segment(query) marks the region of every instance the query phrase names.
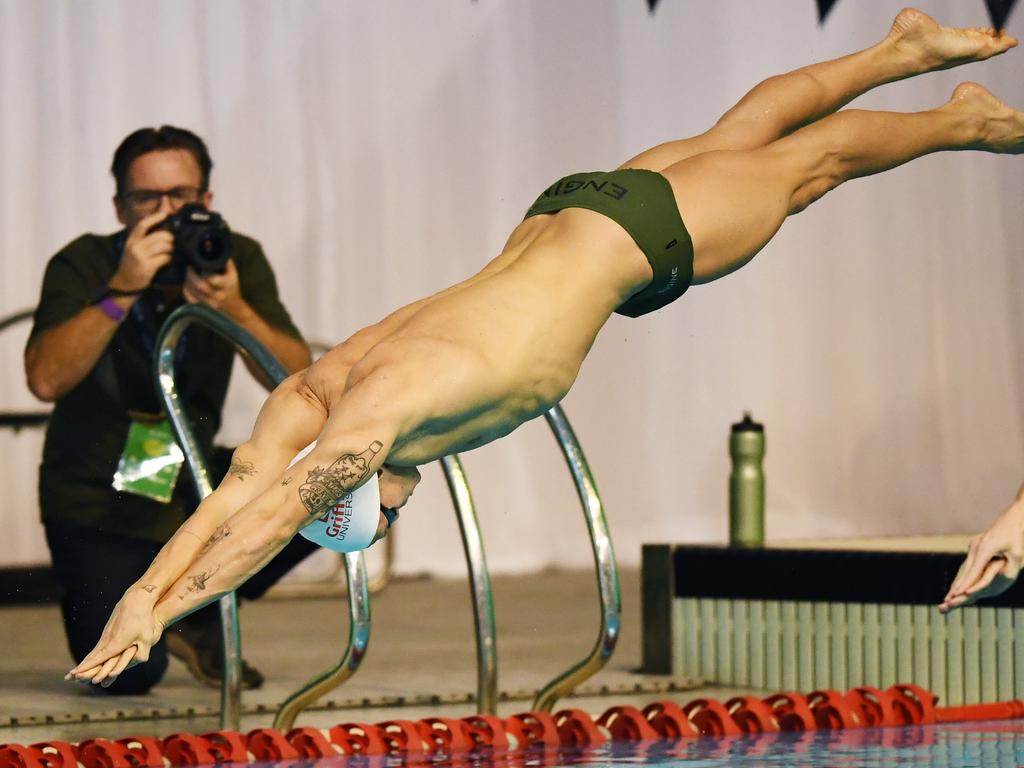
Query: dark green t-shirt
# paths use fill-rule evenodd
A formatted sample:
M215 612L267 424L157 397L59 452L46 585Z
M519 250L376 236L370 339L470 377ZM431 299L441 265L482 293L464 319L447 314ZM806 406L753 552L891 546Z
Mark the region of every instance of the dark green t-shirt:
M39 478L39 500L43 520L49 524L65 522L164 542L195 508L195 496L187 466L182 468L173 499L165 505L137 495L115 492L111 485L131 421L129 411L160 413L162 408L152 372L152 355L157 333L167 315L182 303L180 297L169 300L159 288L150 288L136 301L92 371L78 385L57 402L48 423ZM124 233L103 236L85 234L64 247L47 265L30 339L76 315L101 295L118 266ZM176 374L177 390L205 455L210 457L214 435L218 430L235 353L231 344L203 326L189 325L180 342ZM232 232L232 258L238 270L241 295L266 322L296 338L302 338L278 296L275 277L258 242Z

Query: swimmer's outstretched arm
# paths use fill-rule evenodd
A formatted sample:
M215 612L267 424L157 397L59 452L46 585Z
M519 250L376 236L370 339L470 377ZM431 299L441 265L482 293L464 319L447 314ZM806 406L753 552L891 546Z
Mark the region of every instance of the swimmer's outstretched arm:
M375 482L386 453L379 441L373 441L365 451L340 455L323 446L330 442L321 436L317 446L311 453L272 482L269 488L226 520L215 537L154 606L148 621L135 623L132 634L123 634L115 640L101 644L68 675L79 680L108 685L127 667L148 659L150 647L159 639L165 627L233 590L259 570L285 546L297 530L321 515L328 504L314 504L300 491L307 483L333 473L350 491L366 482ZM382 501L390 506L400 507L410 496L419 476L415 468L393 468L381 490ZM382 515L378 538L387 525Z
M262 407L250 440L236 448L228 475L213 493L204 500L161 550L145 573L125 593L115 608L96 647L66 676L89 680L102 670L102 664L129 647L136 648L135 663L148 660L149 650L162 631L153 615L158 602L203 553L228 534L224 524L230 516L266 489L301 449L316 437L326 420L326 409L318 406L314 399L305 397L301 389L303 374L299 373L285 380L269 397ZM113 665L108 670L107 685L124 669Z
M1024 563L1024 485L1022 485L1014 500L990 526L986 531L972 539L964 562L939 607L944 612L975 603L979 600L993 597L1007 590L1016 580Z

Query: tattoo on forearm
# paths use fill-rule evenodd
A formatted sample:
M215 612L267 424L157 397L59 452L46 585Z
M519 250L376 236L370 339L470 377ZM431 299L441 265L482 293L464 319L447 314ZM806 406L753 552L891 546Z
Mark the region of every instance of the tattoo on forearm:
M218 542L231 535L231 531L227 524L220 525L205 543L199 552L199 555L204 555Z
M370 472L369 466L373 458L384 446L380 441L373 441L367 449L358 454L344 454L326 468L316 467L309 471L306 481L298 487L298 494L301 502L308 512L311 520L328 513L334 504L366 478Z
M153 593L156 589L156 585L146 585L141 588L148 593Z
M286 486L290 484L292 481L292 476L287 476L289 477L285 477L281 483L282 486Z
M253 463L233 458L229 470L229 476L238 477L243 483L246 476L251 476L256 474L256 470Z
M193 593L205 591L208 581L220 570L220 564L213 568L202 572L196 575L188 575L189 584L186 588L186 592L178 595L179 600L183 601L188 593Z

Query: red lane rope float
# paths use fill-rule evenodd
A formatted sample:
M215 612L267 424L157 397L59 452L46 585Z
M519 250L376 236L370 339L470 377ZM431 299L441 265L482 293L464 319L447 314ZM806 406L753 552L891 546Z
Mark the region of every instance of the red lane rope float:
M555 721L557 726L560 743L565 746L581 747L596 746L607 742L608 738L600 729L588 713L578 709L566 709L555 714Z
M470 726L465 722L459 719L440 717L431 717L419 721L418 729L424 740L433 746L433 751L438 751L448 754L457 754L468 753L475 747L477 742L471 736L469 730Z
M596 724L608 732L612 741L624 741L631 742L654 741L661 739L661 736L650 723L644 713L634 707L628 706L616 706L607 710L596 720Z
M32 745L31 748L41 751L39 761L48 768L77 768L78 760L75 749L69 743L55 741L53 742L44 742ZM157 757L162 765L163 761L158 750Z
M718 737L729 737L742 735L743 732L722 703L713 699L697 699L684 706L683 709L700 734Z
M834 730L863 727L863 717L856 712L844 695L834 690L828 689L817 691L807 696L807 703L813 714L818 729Z
M892 699L894 715L904 724L931 724L936 722L935 715L935 705L936 697L932 693L912 684L897 684L888 689Z
M817 726L813 713L803 695L791 692L782 692L764 699L764 703L771 708L773 718L778 725L779 730L789 732L797 732L815 730Z
M506 722L494 715L475 715L462 718L462 722L466 724L467 735L477 748L486 747L496 750L508 750L510 745L506 729Z
M895 715L893 711L891 697L876 688L868 687L857 687L849 691L845 697L859 714L864 727L877 727L896 723Z
M299 754L301 759L313 759L340 755L340 749L333 744L319 729L308 727L298 727L291 730L286 734L286 738Z
M641 711L653 727L663 739L672 740L678 740L698 737L700 733L680 706L670 701L658 701L647 706Z
M594 746L609 742L685 741L705 734L716 737L823 730L848 730L892 726L1024 718L1024 701L937 708L935 695L913 684L898 684L884 691L860 686L843 694L833 690L816 691L806 696L786 691L763 699L743 695L722 703L712 699L697 699L681 707L670 701L657 701L640 710L630 706L613 706L595 719L580 709L564 709L557 713L527 712L503 718L484 714L461 718L431 717L417 721L392 720L376 724L345 722L325 731L308 727L294 728L285 734L268 727L247 732L217 731L198 736L179 732L162 739L138 736L114 740L95 738L75 745L64 741L0 745L0 768L149 768L277 761L308 760L341 755L452 756Z
M744 733L751 734L759 734L780 732L780 728L773 714L772 708L762 700L752 696L734 697L726 702L725 706L733 720Z

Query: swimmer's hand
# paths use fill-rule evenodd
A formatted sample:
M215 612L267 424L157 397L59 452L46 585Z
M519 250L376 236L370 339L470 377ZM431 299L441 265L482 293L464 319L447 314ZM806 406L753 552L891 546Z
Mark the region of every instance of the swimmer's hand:
M417 467L404 467L384 465L378 472L379 494L382 507L388 507L396 511L407 503L421 477ZM382 511L379 519L376 533L371 543L378 541L386 536L389 529L387 519Z
M1019 494L1017 500L1007 508L986 531L971 541L967 555L945 597L938 607L944 613L997 595L1007 590L1016 580L1024 563L1024 501Z
M159 640L165 625L154 616L154 608L160 596L137 585L129 589L118 603L106 625L97 645L82 661L65 675L66 680L110 686L125 669L148 660L152 646Z
M407 503L421 479L420 473L416 467L404 467L384 465L378 473L380 502L383 506L398 510Z

